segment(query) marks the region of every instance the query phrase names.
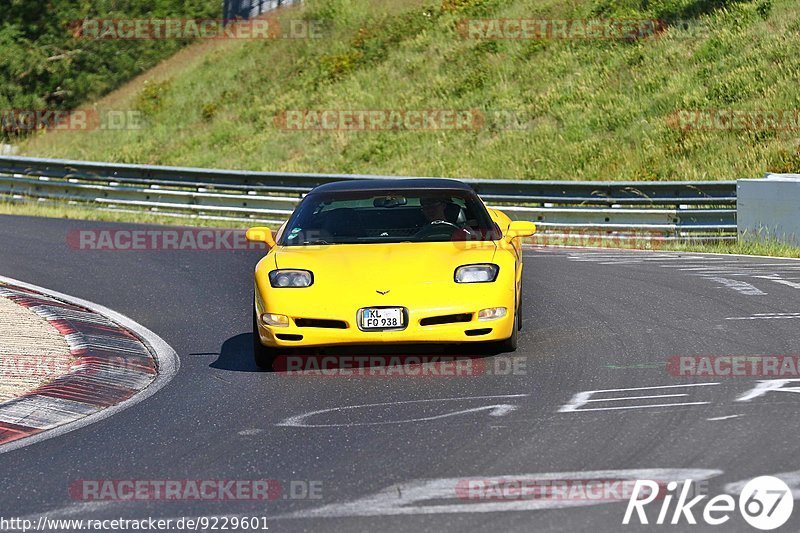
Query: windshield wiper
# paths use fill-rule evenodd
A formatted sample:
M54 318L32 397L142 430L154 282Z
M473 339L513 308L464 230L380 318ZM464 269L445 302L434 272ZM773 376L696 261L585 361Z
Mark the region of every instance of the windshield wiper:
M327 245L332 244L322 239L317 239L319 240L307 241L302 242L302 245Z

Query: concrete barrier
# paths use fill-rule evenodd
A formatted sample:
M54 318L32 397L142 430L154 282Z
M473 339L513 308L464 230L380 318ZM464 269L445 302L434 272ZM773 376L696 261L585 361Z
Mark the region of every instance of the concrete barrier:
M739 238L748 241L772 239L791 244L800 246L800 174L769 174L763 179L741 179L737 181L737 227Z

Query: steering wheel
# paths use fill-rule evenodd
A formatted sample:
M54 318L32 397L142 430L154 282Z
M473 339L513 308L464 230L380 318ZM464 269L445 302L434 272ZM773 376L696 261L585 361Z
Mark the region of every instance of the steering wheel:
M415 235L415 237L423 237L436 234L451 235L454 231L462 229L457 225L444 220L434 220L419 230Z

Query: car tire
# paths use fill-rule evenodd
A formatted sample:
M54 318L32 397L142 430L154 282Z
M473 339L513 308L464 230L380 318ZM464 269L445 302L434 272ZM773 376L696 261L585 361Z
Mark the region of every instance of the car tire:
M518 332L520 328L521 319L519 311L517 308L514 317L514 324L512 327L512 335L507 339L498 343L498 350L501 352L516 352L518 345Z
M257 316L255 308L253 308L253 347L254 361L258 367L264 370L272 370L273 364L278 354L278 349L267 347L262 344L260 340L260 336L258 331Z

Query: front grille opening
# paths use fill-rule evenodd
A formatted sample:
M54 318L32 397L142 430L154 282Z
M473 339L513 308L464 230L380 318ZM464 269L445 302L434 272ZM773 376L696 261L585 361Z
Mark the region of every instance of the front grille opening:
M295 334L287 334L280 333L276 334L277 339L288 341L299 341L303 339L303 335Z
M485 335L491 332L493 328L479 328L481 329L476 329L466 330L465 333L468 336L476 336Z
M339 320L318 319L302 318L298 318L294 320L297 327L313 327L317 328L340 329L347 329L347 323Z
M424 318L420 320L420 325L425 326L453 323L458 323L469 322L472 318L472 314L468 313L462 313L460 314L454 314L437 316Z

